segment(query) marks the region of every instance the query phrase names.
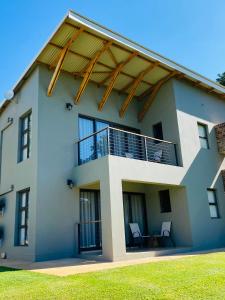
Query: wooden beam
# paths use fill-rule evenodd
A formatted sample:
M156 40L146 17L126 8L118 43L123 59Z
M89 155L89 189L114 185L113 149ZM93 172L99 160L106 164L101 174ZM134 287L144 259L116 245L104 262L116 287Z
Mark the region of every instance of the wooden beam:
M107 87L100 102L99 101L98 110L101 111L102 111L103 108L112 90L119 75L122 70L123 67L130 62L132 58L136 56L138 54L135 52L131 54L130 54L126 60L118 65L117 65L116 69L112 72L111 79L108 86Z
M116 67L118 64L118 63L115 56L110 48L107 49L109 50L107 50L109 54L109 55L114 63Z
M51 96L52 93L58 78L63 65L63 63L65 59L67 53L69 49L72 44L78 37L83 31L85 29L81 28L79 30L75 32L68 42L66 43L61 52L54 72L48 87L47 94L49 96Z
M108 49L112 43L112 41L108 41L102 48L103 49L98 50L95 55L88 64L85 71L85 74L82 81L80 86L74 99L74 103L77 104L79 103L80 99L80 98L86 87L90 78L95 65L101 55L104 51Z
M119 113L120 117L123 117L128 107L136 93L137 89L141 82L144 77L145 76L156 67L158 66L158 62L152 64L146 69L140 73L136 79L134 81L130 91L127 97L123 103L120 109Z
M72 50L69 50L69 53L73 54L74 56L78 56L89 61L91 60L91 58L85 55L79 53ZM114 69L114 68L99 61L98 60L97 65L105 67L111 70L112 72ZM136 77L127 73L126 73L122 71L121 70L121 74L126 76L132 79L135 79ZM49 45L54 46L54 47L59 49L63 49L63 47L59 46L56 44L52 42L50 42ZM143 80L143 82L150 86L152 85L148 82ZM100 86L100 83L99 84Z
M149 97L145 102L142 110L138 115L138 119L139 121L143 120L143 119L145 115L149 109L154 100L156 95L163 84L167 82L170 78L174 77L177 73L177 71L174 71L172 72L153 86L152 91Z
M214 88L211 88L207 90L207 93L211 93L214 92Z

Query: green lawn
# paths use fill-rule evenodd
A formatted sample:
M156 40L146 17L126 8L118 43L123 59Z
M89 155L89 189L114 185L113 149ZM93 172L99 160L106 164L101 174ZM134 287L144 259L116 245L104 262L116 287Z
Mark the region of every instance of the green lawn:
M217 253L215 254L200 255L196 257L188 257L184 259L179 259L171 261L164 261L109 270L93 273L63 277L50 276L26 271L17 271L5 268L0 268L0 299L86 299L90 300L97 299L174 299L196 299L225 299L225 253Z

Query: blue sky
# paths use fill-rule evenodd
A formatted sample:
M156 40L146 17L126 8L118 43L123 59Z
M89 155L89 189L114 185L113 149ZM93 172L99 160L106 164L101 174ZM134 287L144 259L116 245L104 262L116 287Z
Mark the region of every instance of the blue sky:
M215 80L218 73L225 71L225 41L224 34L225 0L134 0L78 0L74 1L68 0L14 0L10 1L2 0L0 6L0 34L1 38L0 57L0 99L3 99L4 92L10 89L46 41L49 36L63 17L69 8L98 22L159 53L211 79Z

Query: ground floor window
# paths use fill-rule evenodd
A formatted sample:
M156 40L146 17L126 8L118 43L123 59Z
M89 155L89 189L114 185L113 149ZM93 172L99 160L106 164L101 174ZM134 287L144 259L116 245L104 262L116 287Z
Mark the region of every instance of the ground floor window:
M219 218L219 213L217 199L216 194L216 190L214 189L208 189L207 192L208 196L208 200L210 213L210 217L214 219L215 218Z
M17 209L17 213L16 220L17 218L16 239L16 245L21 246L28 246L28 216L29 200L29 196L30 190L28 189L24 190L18 192L17 202L18 201Z
M101 223L100 200L100 192L97 190L80 190L80 212L79 235L79 245L80 251L84 250L101 249Z
M163 191L159 191L160 207L160 212L163 213L167 213L171 212L171 208L170 195L169 190L161 190Z

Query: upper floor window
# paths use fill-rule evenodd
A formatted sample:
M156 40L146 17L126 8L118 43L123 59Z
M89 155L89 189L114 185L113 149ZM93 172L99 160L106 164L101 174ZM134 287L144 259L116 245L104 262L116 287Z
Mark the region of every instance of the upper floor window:
M208 129L207 125L200 123L198 123L198 127L199 137L201 148L208 149L209 149L208 134Z
M219 218L219 213L217 200L216 195L216 190L214 189L208 189L207 192L208 196L208 200L210 213L210 217L213 218Z
M18 192L18 204L17 217L16 215L17 221L17 228L16 245L21 246L27 246L28 244L28 215L29 195L29 189L28 189Z
M31 111L30 111L20 118L20 133L19 146L20 144L19 151L19 161L22 161L30 157L31 151Z
M158 139L163 140L163 132L162 123L160 122L158 123L153 125L153 134L154 138Z
M161 190L163 191L159 191L160 205L161 213L166 213L171 212L171 208L170 197L169 190Z

